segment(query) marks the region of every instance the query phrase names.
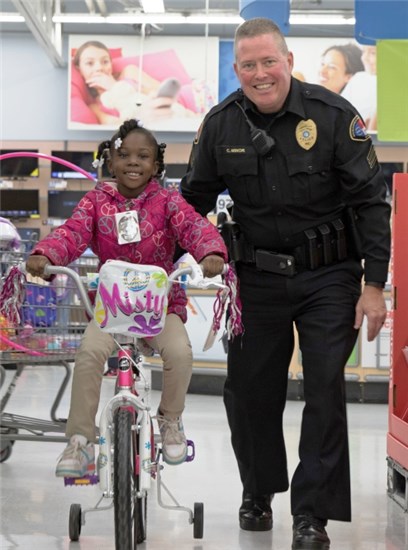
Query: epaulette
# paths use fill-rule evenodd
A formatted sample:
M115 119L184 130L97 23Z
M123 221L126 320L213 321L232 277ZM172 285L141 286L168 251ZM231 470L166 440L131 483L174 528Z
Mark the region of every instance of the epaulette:
M307 99L317 100L331 106L336 107L344 111L348 111L350 107L348 101L338 94L330 91L322 86L315 84L306 83L300 82L300 85L302 96Z
M201 134L203 128L207 121L214 115L222 111L226 107L232 103L243 98L243 93L241 89L238 89L230 94L223 100L219 103L213 107L211 109L205 116L199 127L194 140L194 144L197 145L199 141Z
M215 114L219 113L221 111L230 104L236 102L234 101L241 100L243 97L243 93L241 89L237 89L239 90L234 91L223 100L212 108L208 113L206 117L207 121L212 116Z

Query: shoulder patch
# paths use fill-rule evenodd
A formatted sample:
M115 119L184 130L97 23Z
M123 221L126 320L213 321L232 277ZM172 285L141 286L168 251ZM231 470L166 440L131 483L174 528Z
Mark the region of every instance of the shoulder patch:
M360 117L356 115L353 119L350 124L349 131L350 138L354 141L366 141L369 139L364 122Z

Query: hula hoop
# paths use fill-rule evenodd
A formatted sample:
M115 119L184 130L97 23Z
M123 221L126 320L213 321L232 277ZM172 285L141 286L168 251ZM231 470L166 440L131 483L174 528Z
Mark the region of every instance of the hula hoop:
M7 158L24 157L24 156L29 157L41 158L55 162L61 164L74 170L80 173L86 177L86 178L96 182L98 180L93 177L90 173L78 166L70 162L55 156L51 155L47 155L42 153L28 152L13 152L11 153L7 153L0 155L0 160L7 159Z
M45 357L47 356L47 354L35 351L16 343L4 336L0 333L0 340L4 342L11 347L19 351L22 351L30 355Z

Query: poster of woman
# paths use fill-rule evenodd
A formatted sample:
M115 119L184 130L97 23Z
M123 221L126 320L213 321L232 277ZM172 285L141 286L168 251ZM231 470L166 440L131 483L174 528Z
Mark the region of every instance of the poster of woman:
M170 41L164 37L154 37L92 36L75 35L70 37L69 44L70 59L69 76L68 129L116 129L124 119L139 118L151 131L175 131L196 132L205 114L218 100L218 38L184 37L175 37Z
M345 97L359 112L369 132L376 132L377 90L376 46L362 46L352 39L344 38L337 39L329 38L310 38L306 40L294 38L288 38L288 44L294 53L295 62L294 69L295 77L297 72L303 74L305 81L319 84Z

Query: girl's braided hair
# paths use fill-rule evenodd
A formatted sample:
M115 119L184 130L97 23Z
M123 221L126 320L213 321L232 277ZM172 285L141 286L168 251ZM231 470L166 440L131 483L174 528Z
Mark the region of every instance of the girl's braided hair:
M123 122L118 131L112 136L110 140L105 140L99 144L96 155L96 159L107 161L109 158L110 152L113 152L115 148L115 141L119 138L123 139L131 132L136 131L143 133L157 150L156 159L158 163L158 171L156 175L159 179L163 173L165 168L164 161L164 152L166 147L166 143L158 143L152 132L143 127L140 121L136 119L131 119Z

